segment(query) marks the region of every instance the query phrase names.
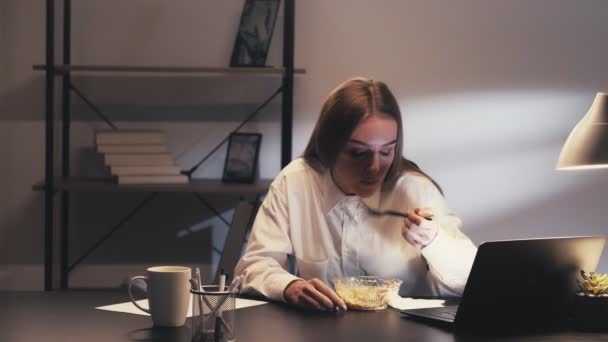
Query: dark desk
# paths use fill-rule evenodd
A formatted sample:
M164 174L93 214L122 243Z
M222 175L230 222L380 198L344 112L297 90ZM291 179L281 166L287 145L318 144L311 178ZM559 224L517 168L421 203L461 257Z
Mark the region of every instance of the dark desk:
M150 318L145 316L96 310L95 307L127 301L126 291L68 291L64 292L0 292L0 341L88 341L164 341L183 342L190 341L190 329L188 325L174 329L153 329ZM398 311L392 309L376 312L314 313L303 313L281 305L273 303L239 310L236 315L237 341L243 342L254 341L272 342L277 341L377 341L467 341L473 338L456 336L450 331L404 319ZM608 341L608 334L592 334L564 331L549 334L521 336L514 338L501 338L492 340L543 341Z

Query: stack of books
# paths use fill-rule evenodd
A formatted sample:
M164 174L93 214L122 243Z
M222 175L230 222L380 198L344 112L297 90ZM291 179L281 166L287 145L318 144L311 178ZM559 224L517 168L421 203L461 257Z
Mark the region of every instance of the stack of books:
M97 152L103 154L105 165L109 167L111 174L117 177L119 184L182 184L188 182L188 177L182 174L180 169L167 148L165 134L161 131L100 131L95 134Z

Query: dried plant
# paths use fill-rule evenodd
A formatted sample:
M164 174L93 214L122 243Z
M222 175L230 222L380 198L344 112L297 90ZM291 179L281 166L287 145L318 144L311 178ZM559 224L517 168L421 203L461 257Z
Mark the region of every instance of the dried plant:
M597 296L608 297L608 274L597 273L595 272L591 272L587 274L584 270L581 270L581 274L582 280L577 279L577 283L581 291L578 294L582 296L588 296L593 297Z

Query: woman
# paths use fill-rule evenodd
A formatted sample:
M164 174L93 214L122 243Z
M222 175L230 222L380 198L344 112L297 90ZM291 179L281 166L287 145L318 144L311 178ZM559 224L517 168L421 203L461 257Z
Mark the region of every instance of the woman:
M255 220L246 250L234 273L244 275L243 290L290 303L301 308L324 310L346 310L344 303L331 288L331 280L346 276L370 275L402 279L400 295L461 295L476 252L475 246L460 230L461 220L449 211L439 186L413 163L402 157L402 121L397 101L384 83L357 77L345 82L332 91L322 108L320 116L303 156L293 161L283 169L273 182ZM384 210L389 209L407 212L408 218L370 215L368 208ZM298 276L288 273L288 254L295 257Z

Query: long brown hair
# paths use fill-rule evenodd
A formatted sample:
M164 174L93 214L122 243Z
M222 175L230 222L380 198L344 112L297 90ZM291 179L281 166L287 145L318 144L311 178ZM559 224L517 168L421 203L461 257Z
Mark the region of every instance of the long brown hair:
M395 158L387 173L383 185L383 189L390 189L402 173L410 171L418 173L428 178L439 190L443 194L441 187L429 176L418 167L414 162L402 157L403 145L403 132L401 112L394 96L385 83L364 78L358 77L344 82L334 89L329 95L322 107L320 115L304 152L303 157L310 166L319 171L333 168L340 152L344 147L358 124L365 117L377 113L381 113L391 117L396 121L398 127L395 151Z

